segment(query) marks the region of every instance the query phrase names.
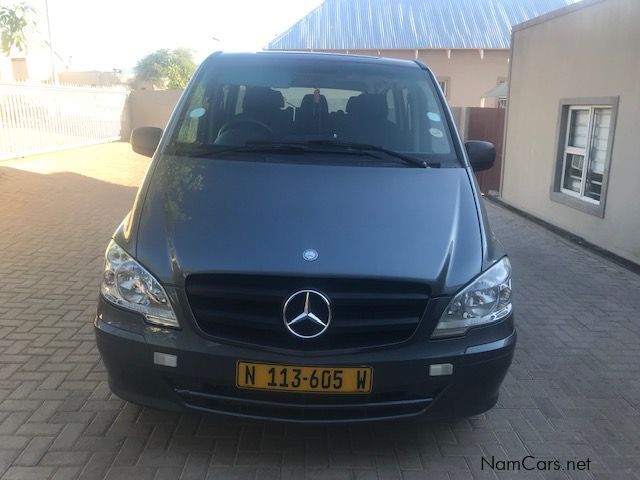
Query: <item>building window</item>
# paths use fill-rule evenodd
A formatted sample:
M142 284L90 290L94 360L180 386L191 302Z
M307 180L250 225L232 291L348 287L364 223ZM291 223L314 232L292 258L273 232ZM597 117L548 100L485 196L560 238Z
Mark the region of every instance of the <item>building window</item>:
M613 97L604 99L577 99L561 101L558 157L552 198L598 216L604 216L604 203L606 196L606 185L612 148L618 99Z
M604 172L610 129L612 110L611 106L573 106L569 108L567 133L565 142L564 155L563 176L561 186L561 190L565 193L576 196L590 202L599 203L601 198Z
M507 107L507 96L505 95L499 95L497 98L497 107L499 108L506 109ZM507 81L507 77L498 77L496 86L504 85L506 86ZM508 93L505 87L504 92L504 93Z
M438 83L445 97L445 98L449 99L449 78L438 78Z

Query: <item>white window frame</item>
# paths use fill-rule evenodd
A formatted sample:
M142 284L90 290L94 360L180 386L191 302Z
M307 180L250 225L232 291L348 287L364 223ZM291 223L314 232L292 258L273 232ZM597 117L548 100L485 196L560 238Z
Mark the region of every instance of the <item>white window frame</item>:
M614 97L574 98L560 100L558 122L558 134L556 142L556 158L550 193L550 199L598 217L604 217L607 189L613 149L619 97ZM611 116L602 183L599 201L584 195L590 159L593 133L594 110L600 108L611 108ZM575 110L589 110L589 121L585 148L568 146L569 141L571 114ZM570 153L583 156L584 162L582 171L580 193L564 188L564 183L567 158Z
M589 171L589 167L591 160L591 152L593 129L593 125L596 109L608 109L613 110L612 105L573 105L569 107L565 127L566 131L564 143L564 150L561 174L560 187L560 191L565 194L578 198L583 201L599 205L602 198L602 193L599 201L585 195L587 175ZM587 128L587 134L584 148L571 146L569 144L569 138L571 131L571 123L572 111L588 110L589 114L589 118ZM580 192L576 192L572 190L564 188L565 181L567 159L569 155L579 155L583 157L583 162Z

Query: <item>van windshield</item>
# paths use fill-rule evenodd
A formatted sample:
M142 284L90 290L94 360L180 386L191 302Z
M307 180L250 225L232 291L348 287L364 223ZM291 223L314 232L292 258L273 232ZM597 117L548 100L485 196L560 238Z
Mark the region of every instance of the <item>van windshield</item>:
M194 147L210 147L208 151L214 156L216 151L258 144L323 144L340 145L347 144L370 145L405 154L444 166L460 166L453 149L449 130L435 84L425 70L374 60L367 62L325 58L292 56L288 58L257 54L249 56L222 56L209 59L190 84L188 96L179 115L177 128L167 151L177 155Z

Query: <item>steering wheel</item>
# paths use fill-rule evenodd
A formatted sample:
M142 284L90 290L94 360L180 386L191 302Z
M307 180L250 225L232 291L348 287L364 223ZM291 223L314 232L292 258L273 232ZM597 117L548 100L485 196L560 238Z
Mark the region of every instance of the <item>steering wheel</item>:
M274 132L268 125L261 121L253 119L245 118L238 119L232 119L222 126L218 133L218 137L220 137L226 133L232 130L236 130L244 127L258 127L258 129L263 130L259 133L265 134L270 138L274 136Z

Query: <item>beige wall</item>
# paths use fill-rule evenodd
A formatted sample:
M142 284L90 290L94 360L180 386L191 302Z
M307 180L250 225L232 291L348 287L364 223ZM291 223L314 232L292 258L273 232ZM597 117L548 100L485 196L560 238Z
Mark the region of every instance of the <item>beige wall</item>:
M13 79L16 81L28 81L29 77L27 62L26 58L14 58L11 60L12 64Z
M439 79L448 79L449 84L448 101L451 106L481 106L481 96L496 86L499 78L505 79L508 74L508 68L509 50L484 50L482 58L479 50L450 50L450 59L446 50L418 50L418 59L427 65ZM349 54L359 54L415 60L415 50L349 50ZM496 106L496 99L488 99L484 105L488 107ZM334 51L338 53L345 53L345 51Z
M602 1L584 0L583 7L571 9L571 13L549 18L542 23L532 24L514 32L505 162L502 195L506 202L632 261L640 263L640 155L638 147L640 120L640 3L636 0L610 0ZM620 97L604 214L601 218L551 200L550 193L556 158L556 142L558 134L559 100L567 98Z
M476 107L481 106L481 100L482 96L497 85L499 79L505 79L508 75L508 68L509 50L484 50L482 59L478 50L452 50L450 60L447 56L447 52L442 50L425 50L419 52L419 60L431 68L438 78L449 77L449 83L448 102L453 106L461 106ZM496 106L494 99L487 99L484 106L491 107Z
M103 86L121 86L123 83L115 72L93 71L62 71L58 73L58 80L61 84L74 85Z
M169 118L183 90L133 90L129 96L130 106L131 128L143 126L151 126L165 128Z

